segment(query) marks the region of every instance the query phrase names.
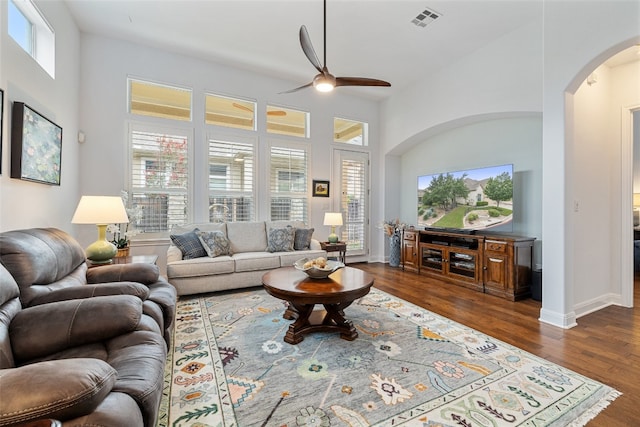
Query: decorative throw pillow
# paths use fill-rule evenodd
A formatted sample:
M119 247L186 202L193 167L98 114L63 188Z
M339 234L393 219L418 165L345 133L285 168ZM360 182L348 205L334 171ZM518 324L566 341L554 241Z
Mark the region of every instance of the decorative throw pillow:
M267 249L268 252L272 252L293 251L294 249L295 228L288 226L284 228L270 228L267 236L267 240L268 244Z
M305 229L297 228L295 231L294 250L306 250L310 249L311 239L315 228Z
M208 256L212 258L223 255L231 255L230 242L222 231L198 231L196 233L200 241Z
M196 227L194 230L180 235L169 235L172 241L181 251L183 255L183 259L193 259L208 256L196 233L200 230Z

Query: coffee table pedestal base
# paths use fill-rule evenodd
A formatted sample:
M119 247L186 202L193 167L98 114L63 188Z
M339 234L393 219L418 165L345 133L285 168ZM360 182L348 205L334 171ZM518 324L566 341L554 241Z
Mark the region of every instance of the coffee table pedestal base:
M325 310L319 311L313 311L315 304L294 304L290 302L289 308L284 313L283 318L290 320L295 319L294 323L291 324L283 340L290 344L296 344L303 341L305 333L324 331L333 332L340 332L340 337L345 340L352 341L359 337L357 331L350 320L345 319L343 310L351 304L351 302L338 304L323 304Z

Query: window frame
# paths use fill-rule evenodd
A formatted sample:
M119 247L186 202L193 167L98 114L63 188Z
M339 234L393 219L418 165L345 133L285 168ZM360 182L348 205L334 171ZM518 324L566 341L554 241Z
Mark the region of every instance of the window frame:
M154 122L148 122L128 120L126 126L126 168L125 187L128 192L130 201L135 193L152 193L163 192L169 194L184 194L186 199L185 207L186 212L182 226L194 222L194 175L193 171L194 145L194 129L189 126L184 126L185 122L179 121L171 121L154 118ZM133 172L134 160L133 132L142 132L185 137L187 141L186 178L187 189L183 191L178 189L145 187L134 186L135 177ZM166 231L146 232L139 234L141 240L169 238L173 225L181 225L177 223L168 226ZM140 158L144 162L153 161L153 159ZM157 123L158 119L163 123Z
M273 200L277 198L288 198L291 200L304 200L304 210L302 218L289 218L285 220L293 221L299 220L309 224L310 214L310 198L311 194L310 187L311 146L305 142L277 140L269 140L267 151L266 168L267 175L266 198L268 211L266 213L267 219L271 221L278 220L282 220L282 218L273 218L272 212L274 207ZM304 181L304 192L290 191L275 191L271 181L276 173L275 184L278 187L278 181L277 177L281 171L297 172L297 170L285 169L274 163L273 158L273 148L303 151L305 156Z
M231 199L232 201L229 211L229 220L238 221L256 221L258 214L259 195L257 170L258 172L258 137L253 137L241 136L234 133L226 133L211 131L206 133L205 147L207 168L209 169L211 154L211 143L228 144L228 149L232 151L241 148L239 151L244 152L250 148L252 162L250 174L250 191L245 191L243 187L237 188L229 184L234 177L234 171L231 163L229 164L219 163L227 167L227 180L226 189L222 190L218 190L218 195L209 185L209 175L206 189L207 199L206 205L209 210L211 209L211 198ZM240 200L245 197L250 197L249 213L248 217L237 217L243 210L242 203L236 205L236 200ZM207 218L211 219L211 213L210 211ZM240 179L244 182L244 176Z
M44 15L32 0L10 0L6 3L12 3L20 13L31 26L31 38L28 51L11 33L11 25L8 15L7 20L8 25L7 32L9 38L13 40L31 57L39 64L39 66L49 74L51 78L55 79L55 32L47 20ZM6 11L9 12L9 4Z

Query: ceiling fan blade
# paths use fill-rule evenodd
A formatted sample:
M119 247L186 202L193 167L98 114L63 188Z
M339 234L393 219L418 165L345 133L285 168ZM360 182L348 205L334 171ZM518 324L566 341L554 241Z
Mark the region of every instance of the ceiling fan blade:
M283 94L290 93L306 88L311 86L314 84L311 82L309 83L304 85L293 89L281 92L279 92L279 94Z
M341 86L377 86L390 87L391 85L390 83L382 80L374 79L370 78L354 77L336 77L336 87Z
M306 28L303 24L300 29L299 33L300 43L303 51L308 59L315 68L320 72L322 72L322 67L313 47L309 36Z

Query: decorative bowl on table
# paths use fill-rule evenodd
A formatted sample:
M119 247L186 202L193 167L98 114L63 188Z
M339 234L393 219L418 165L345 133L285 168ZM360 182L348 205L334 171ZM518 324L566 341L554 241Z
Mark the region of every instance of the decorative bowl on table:
M327 260L323 258L309 259L311 258L302 258L294 263L294 267L298 270L302 271L307 274L310 278L317 279L322 279L326 278L335 271L345 266L342 262L331 260Z

